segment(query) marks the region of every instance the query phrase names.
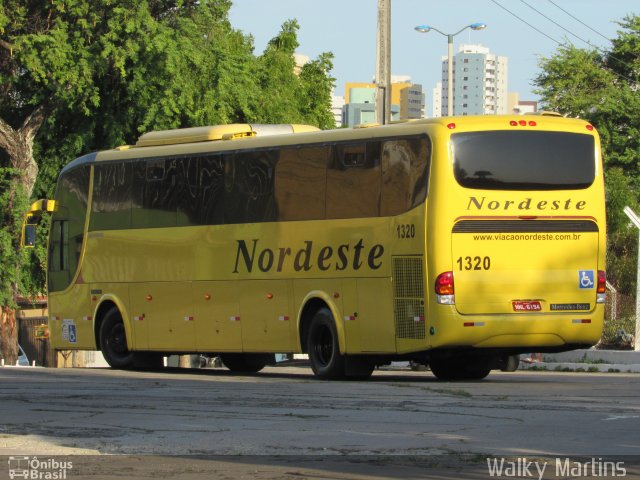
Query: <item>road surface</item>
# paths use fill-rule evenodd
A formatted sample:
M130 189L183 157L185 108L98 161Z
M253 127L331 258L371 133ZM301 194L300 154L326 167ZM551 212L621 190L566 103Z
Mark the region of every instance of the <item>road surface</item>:
M255 375L236 375L221 369L186 370L172 369L159 372L129 372L105 369L0 368L0 455L49 457L74 454L75 468L66 478L83 478L82 470L93 479L124 477L120 470L133 472L129 478L206 478L213 471L221 478L330 478L490 478L486 459L544 458L550 461L546 479L556 459L569 459L569 466L591 463L589 468L616 467L614 460L623 462L627 479L640 472L640 376L636 374L564 373L538 372L492 373L486 380L475 382L439 382L429 372L377 371L369 381L323 382L313 378L308 367L270 367ZM539 478L532 465L532 478ZM124 457L95 457L106 454ZM0 464L0 478L6 473Z

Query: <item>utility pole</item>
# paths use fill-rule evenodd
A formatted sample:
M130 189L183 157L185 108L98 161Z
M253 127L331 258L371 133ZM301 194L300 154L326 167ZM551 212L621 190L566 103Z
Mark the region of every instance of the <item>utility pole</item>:
M391 0L378 0L377 41L376 74L375 78L376 88L376 121L380 124L385 124L389 123L391 116L391 72L390 68L391 58Z

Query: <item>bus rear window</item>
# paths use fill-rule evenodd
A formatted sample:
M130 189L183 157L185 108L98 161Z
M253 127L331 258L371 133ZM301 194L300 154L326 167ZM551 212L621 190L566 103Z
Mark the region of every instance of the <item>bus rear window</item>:
M591 135L561 132L539 131L485 131L479 132L460 133L452 135L455 178L461 186L468 188L495 190L542 190L585 189L593 183L595 176L595 150L594 139Z

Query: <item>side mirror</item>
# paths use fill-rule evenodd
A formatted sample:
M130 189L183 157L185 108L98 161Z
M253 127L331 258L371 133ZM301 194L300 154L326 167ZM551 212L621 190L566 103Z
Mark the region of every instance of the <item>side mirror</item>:
M56 201L43 199L44 200L38 200L31 205L30 209L27 213L23 222L21 236L21 247L34 248L36 241L36 228L42 217L43 212L54 212L57 208Z
M23 247L31 248L35 246L36 240L36 224L28 224L24 223L22 231L22 239L21 243Z

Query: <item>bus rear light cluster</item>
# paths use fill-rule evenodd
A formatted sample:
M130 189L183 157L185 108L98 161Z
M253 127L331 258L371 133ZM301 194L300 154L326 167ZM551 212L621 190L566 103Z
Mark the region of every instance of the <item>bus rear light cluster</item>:
M601 270L598 271L597 294L597 298L596 302L599 304L604 304L606 297L606 272Z
M515 120L511 120L510 123L511 126L537 126L537 122L532 120L527 121L525 120L521 120L517 121Z
M455 304L453 271L442 272L436 279L435 284L436 299L438 304L451 305Z

